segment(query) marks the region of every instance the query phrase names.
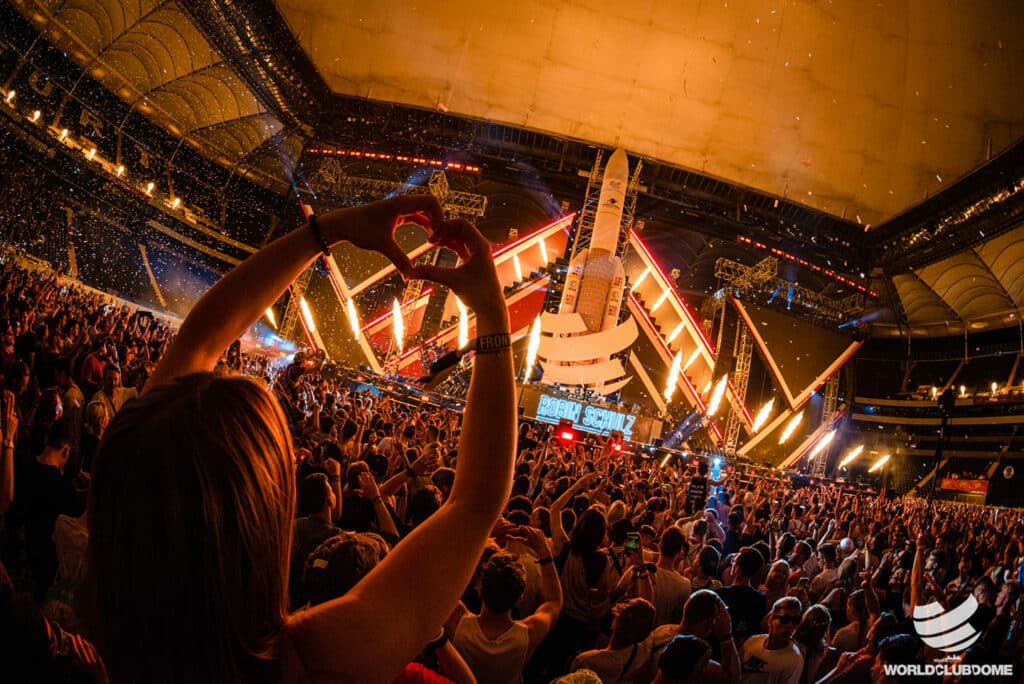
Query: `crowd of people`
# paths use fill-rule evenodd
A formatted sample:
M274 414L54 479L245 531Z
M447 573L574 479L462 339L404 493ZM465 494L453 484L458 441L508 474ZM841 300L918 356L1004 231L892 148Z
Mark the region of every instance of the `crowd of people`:
M195 307L179 331L147 314L69 285L57 274L26 271L6 261L0 279L3 396L0 405L0 665L3 681L148 681L547 682L662 683L718 681L779 684L899 681L885 666L924 664L946 655L923 642L914 619L934 603L943 611L974 604L958 655L960 663L1006 664L1023 674L1024 604L1021 593L1024 528L1021 512L953 503L871 496L740 466L711 471L705 460L618 452L607 439L558 440L546 425L517 420L507 313L486 240L467 222L445 220L433 198L418 195L332 212L267 246L222 279ZM279 374L228 349L322 248L343 239L387 255L406 276L433 280L455 291L477 314L477 347L465 412L389 392L382 383L322 373L320 357L301 355ZM410 265L392 240L394 227L409 220L428 228L435 243L456 251L463 260L457 269Z

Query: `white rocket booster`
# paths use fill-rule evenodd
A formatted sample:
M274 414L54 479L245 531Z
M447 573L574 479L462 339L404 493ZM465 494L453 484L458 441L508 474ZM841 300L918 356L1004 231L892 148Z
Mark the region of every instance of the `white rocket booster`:
M619 326L618 321L625 285L625 276L621 259L617 254L629 172L628 158L622 148L614 150L605 167L589 247L577 252L568 267L558 314L543 314L542 319L542 332L550 335L541 339L539 354L544 371L543 382L587 386L603 394L612 394L630 381L620 360L612 356L629 347L639 334L636 324L631 318Z
M628 161L625 151L619 147L611 156L606 164L589 248L581 250L569 265L558 314L579 313L591 333L616 327L625 283L625 277L621 259L616 255L629 172Z

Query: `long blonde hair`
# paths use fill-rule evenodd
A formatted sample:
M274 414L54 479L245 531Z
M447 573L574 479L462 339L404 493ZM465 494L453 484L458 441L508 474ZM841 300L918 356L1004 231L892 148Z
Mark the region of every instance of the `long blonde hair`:
M94 464L89 504L90 522L89 568L86 586L86 610L113 681L229 681L273 679L276 673L277 638L287 618L287 587L295 493L292 447L285 417L274 397L252 380L197 372L157 388L124 407L107 428Z

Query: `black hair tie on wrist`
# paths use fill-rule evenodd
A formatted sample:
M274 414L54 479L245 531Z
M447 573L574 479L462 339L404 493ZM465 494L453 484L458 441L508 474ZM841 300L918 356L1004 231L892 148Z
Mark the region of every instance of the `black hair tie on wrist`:
M313 233L320 247L321 253L326 257L331 256L331 252L322 232L319 227L317 222L317 218L315 214L309 214L307 221L309 227Z

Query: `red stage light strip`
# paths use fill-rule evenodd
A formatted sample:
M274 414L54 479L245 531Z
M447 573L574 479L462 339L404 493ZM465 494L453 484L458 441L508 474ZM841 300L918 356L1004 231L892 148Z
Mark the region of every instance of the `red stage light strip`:
M331 156L344 156L363 159L387 161L395 161L428 165L444 169L480 173L480 167L475 165L452 161L446 161L406 155L395 155L379 152L328 147L314 147L306 149L307 153Z
M436 333L419 344L405 351L399 358L399 370L403 365L401 362L423 346L428 345L441 338L446 338L450 339L456 337L458 332L458 325L457 323L447 328ZM517 296L524 296L540 285L549 282L549 276L543 275L534 280L529 282L510 296L506 303L507 304L517 299ZM475 329L475 314L472 310L468 310L467 320L469 328Z
M493 251L492 256L498 262L498 257L509 253L516 248L525 249L531 247L530 241L536 241L559 228L563 228L573 221L575 212L561 217L516 240L502 245ZM353 295L365 288L371 280L375 282L395 270L395 266L391 265L352 290ZM391 315L391 310L387 309L363 327L363 331ZM427 243L410 253L410 259L414 258L434 247L435 246ZM433 291L431 287L421 297ZM403 303L404 308L408 303Z
M671 282L646 246L635 231L630 229L630 238L644 259L660 279L660 283L663 289L670 291L671 295L670 299L674 301L690 325L690 329L696 332L703 345L705 351L713 360L716 353L714 347L704 333L703 329L697 322L691 311L675 290Z
M643 316L644 322L653 334L648 336L657 340L658 344L660 344L669 358L672 359L672 350L654 329L654 323L643 309L635 295L631 291L630 296L630 302L636 310L640 312ZM690 381L689 377L684 373L679 373L679 380L682 380L691 397L693 397L693 402L699 412L708 411L708 405L700 399L700 395ZM711 422L719 439L722 440L722 434L716 423Z
M744 236L739 236L739 241L757 248L768 251L774 255L796 262L811 269L824 274L843 284L853 287L864 293L869 295L874 298L879 298L878 293L830 269L821 267L791 254Z
M513 241L501 245L492 252L492 256L495 260L499 257L522 245L524 249L529 246L527 243L531 240L536 240L543 236L557 226L565 228L570 224L577 214L575 212L558 218L531 232Z
M635 231L630 229L630 238L641 254L643 259L657 275L663 290L668 290L671 294L670 298L674 301L688 323L690 330L695 331L699 340L702 344L705 354L712 359L709 365L713 365L715 354L714 347L706 336L702 328L697 322L689 308L675 290L670 281L654 257ZM752 418L749 411L730 382L728 384L733 402L739 405L748 430L752 425ZM695 390L694 394L702 411L706 409ZM711 424L721 440L721 433L716 423ZM668 349L660 335L656 335L661 343ZM630 298L635 299L634 295L630 292ZM643 310L637 302L638 310ZM680 375L685 378L685 374Z
M547 236L557 228L565 229L571 222L576 214L569 214L553 221L530 233L512 242L499 246L492 255L495 258L518 246L528 247L527 243L531 238L538 239ZM349 290L349 296L353 297L396 271L394 265L389 263L386 267L367 278ZM408 258L412 261L436 246L426 242L407 254Z

